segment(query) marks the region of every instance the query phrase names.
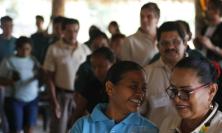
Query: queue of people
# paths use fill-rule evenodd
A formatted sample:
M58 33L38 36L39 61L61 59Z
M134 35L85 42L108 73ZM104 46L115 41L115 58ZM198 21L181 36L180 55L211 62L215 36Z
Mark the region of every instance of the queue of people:
M37 121L39 102L41 99L39 92L41 87L44 86L48 96L47 102L50 109L50 114L49 133L103 133L107 132L132 133L222 133L222 94L221 53L222 43L220 43L222 33L220 29L221 25L222 7L222 1L218 0L210 0L208 4L207 13L207 18L210 24L193 40L197 49L191 50L188 45L188 41L193 37L188 24L182 20L164 22L158 28L158 22L160 18L160 10L156 3L148 2L141 7L140 14L140 25L136 33L127 37L121 33L117 21L111 21L108 28L112 36L108 39L107 35L93 24L89 30L90 39L83 44L77 40L78 33L80 29L80 25L77 19L63 17L59 16L53 18L53 34L48 34L42 27L45 18L36 15L36 21L37 31L30 38L22 36L17 39L12 36L13 20L8 16L1 17L1 27L3 32L0 36L0 108L2 127L3 133L32 133Z

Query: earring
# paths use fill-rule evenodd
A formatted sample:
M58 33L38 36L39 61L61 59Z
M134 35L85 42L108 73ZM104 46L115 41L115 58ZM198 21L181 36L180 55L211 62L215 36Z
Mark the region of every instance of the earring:
M212 111L214 107L211 103L209 106Z

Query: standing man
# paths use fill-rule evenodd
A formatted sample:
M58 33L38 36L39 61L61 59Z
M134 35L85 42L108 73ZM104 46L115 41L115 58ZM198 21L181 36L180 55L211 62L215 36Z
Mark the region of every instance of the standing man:
M154 3L150 2L142 6L140 13L140 27L136 33L128 37L127 38L124 45L123 44L121 50L120 55L120 59L123 60L128 60L136 62L141 65L143 66L147 65L152 58L158 51L156 45L157 42L156 39L157 26L160 16L160 10L156 3Z
M192 54L186 53L187 45L187 43L185 37L185 32L181 26L178 22L164 22L166 23L162 24L158 30L157 35L158 43L158 47L160 54L160 59L159 59L153 63L145 67L145 69L147 76L147 84L146 99L144 104L142 108L141 109L143 114L145 115L159 127L160 127L161 124L163 119L167 116L172 114L176 114L171 103L169 98L166 93L166 88L170 85L169 81L172 71L173 68L176 64L179 61L185 56L193 56L191 50L190 53Z
M36 18L36 24L37 30L33 35L32 33L31 38L33 45L33 54L36 58L41 64L42 65L44 60L47 49L49 47L48 38L48 34L47 36L46 32L43 27L44 21L44 20L43 16L37 15Z
M71 108L74 103L73 97L74 93L74 81L77 69L79 68L80 64L84 62L87 55L91 53L89 49L86 45L80 44L77 40L77 36L79 29L79 22L75 19L65 18L62 24L62 29L63 35L62 39L58 41L54 44L49 46L47 53L44 64L44 68L48 71L48 78L49 76L48 82L51 94L53 106L53 113L50 125L50 133L65 133L67 130L67 121L69 117L69 112Z
M4 33L0 34L0 61L1 63L3 58L12 54L14 54L13 53L15 49L15 44L16 38L12 36L13 26L13 22L12 18L8 16L3 16L5 17L2 17L0 21L1 21L1 28L3 32ZM2 121L2 124L3 132L8 132L8 125L4 110L4 103L6 106L7 102L7 96L9 94L4 94L6 93L2 86L0 84L0 113ZM6 99L5 101L3 100ZM6 98L4 98L5 96Z
M1 18L1 27L3 32L4 33L0 34L0 60L1 62L3 58L10 55L14 52L15 46L15 44L16 38L12 36L13 26L13 22L12 18L8 16L5 16Z

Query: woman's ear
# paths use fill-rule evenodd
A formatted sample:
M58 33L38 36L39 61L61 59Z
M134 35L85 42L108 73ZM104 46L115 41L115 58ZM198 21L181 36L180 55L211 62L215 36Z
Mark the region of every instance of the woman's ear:
M216 83L212 83L209 87L209 94L210 98L209 96L210 99L208 100L212 101L217 92L218 88L218 85Z
M114 85L113 84L111 81L107 81L105 84L105 89L108 96L111 96L112 94Z

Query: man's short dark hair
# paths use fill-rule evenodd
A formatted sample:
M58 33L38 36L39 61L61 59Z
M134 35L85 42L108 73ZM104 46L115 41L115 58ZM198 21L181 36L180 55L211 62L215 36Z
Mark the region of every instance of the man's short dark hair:
M141 10L145 9L149 9L153 11L158 19L160 16L160 10L157 4L152 2L151 2L144 4L141 8Z
M75 24L79 25L79 21L76 19L69 18L65 18L62 23L62 30L65 30L66 26L67 25L71 24Z
M36 21L37 19L43 21L44 23L44 19L43 16L39 15L36 16Z
M1 18L1 23L6 22L10 22L11 21L12 23L13 19L9 16L4 16L2 17Z
M157 40L160 41L160 39L162 32L176 31L179 35L182 40L185 41L185 34L186 36L185 32L183 28L178 22L174 21L170 21L163 23L159 28L157 31Z
M64 21L65 17L61 16L55 16L53 17L52 18L53 24L57 24L60 23L60 24Z

